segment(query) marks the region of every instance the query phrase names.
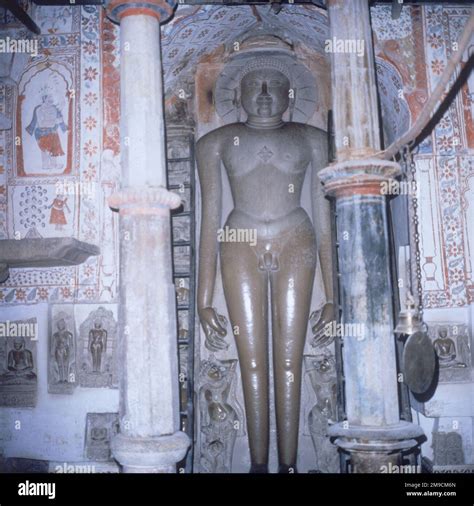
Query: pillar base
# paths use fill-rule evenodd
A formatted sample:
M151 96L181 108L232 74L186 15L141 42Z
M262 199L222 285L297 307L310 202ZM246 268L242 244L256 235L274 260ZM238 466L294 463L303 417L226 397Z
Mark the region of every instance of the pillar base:
M124 473L176 473L176 463L181 461L185 456L190 444L190 439L184 432L178 431L171 435L168 435L144 438L129 436L120 433L116 435L111 444L112 454L122 467Z
M343 422L331 426L328 431L328 435L341 450L350 455L351 473L384 473L399 472L402 465L402 453L413 449L420 444L425 436L421 427L409 422L401 421L397 424L374 427L367 426L347 425Z

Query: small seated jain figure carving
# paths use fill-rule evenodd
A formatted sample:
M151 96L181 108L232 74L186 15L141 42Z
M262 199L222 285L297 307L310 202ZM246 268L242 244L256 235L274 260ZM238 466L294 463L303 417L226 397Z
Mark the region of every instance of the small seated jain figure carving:
M443 327L438 330L439 337L435 340L433 344L435 349L438 356L440 368L449 368L447 367L464 368L468 366L466 364L461 362L456 359L457 356L455 343L452 339L448 337L448 330Z
M297 449L303 353L318 251L317 246L321 223L329 223L329 203L320 195L316 228L301 205L301 193L307 167L312 166L313 182L318 170L326 166L326 134L321 130L308 125L283 121L283 115L290 105L291 71L279 58L265 56L252 59L243 67L240 75L241 104L247 115L247 121L226 125L203 136L197 143L197 159L202 195L202 216L200 242L198 305L199 317L207 338L213 342L207 347L216 352L225 348L224 338L226 331L213 304L213 297L219 248L224 292L238 352L243 383L252 472L268 472L269 444L269 390L268 319L272 320L273 362L279 465L279 472L296 472ZM256 231L256 241L218 241L217 234L221 228L222 198L221 163L225 168L229 179L234 205L223 227ZM321 337L325 325L334 319L333 304L326 304L314 329L315 335ZM323 261L322 270L329 301L332 296L330 281L333 272ZM319 244L321 258L330 259L330 240ZM269 298L271 302L271 316L267 311Z

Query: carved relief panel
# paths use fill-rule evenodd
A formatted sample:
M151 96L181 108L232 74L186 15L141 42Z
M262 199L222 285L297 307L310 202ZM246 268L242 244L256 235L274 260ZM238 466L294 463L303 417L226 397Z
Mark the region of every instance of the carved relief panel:
M439 382L446 382L471 381L472 376L470 340L467 325L463 324L443 323L429 324L428 331L437 355L439 364Z
M85 450L86 458L95 461L107 461L112 460L111 450L110 446L111 440L118 432L119 425L117 413L87 413L86 422Z
M79 343L78 347L79 367L79 381L81 386L98 388L103 387L117 387L117 368L116 364L117 358L116 342L117 334L117 322L112 310L107 310L104 306L99 306L98 308L90 312L87 317L79 326Z
M0 406L17 407L34 407L36 404L38 376L36 348L37 332L37 322L35 317L28 320L1 322L0 329Z
M72 393L77 383L76 360L76 332L73 308L73 305L53 305L51 313L51 327L49 335L48 374L48 393L68 394Z

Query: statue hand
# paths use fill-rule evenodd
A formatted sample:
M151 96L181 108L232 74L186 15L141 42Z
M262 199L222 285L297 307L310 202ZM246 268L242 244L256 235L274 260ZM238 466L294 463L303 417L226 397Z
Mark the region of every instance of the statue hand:
M213 352L217 352L228 348L229 345L225 342L224 338L227 334L226 325L227 327L227 319L222 315L218 314L215 308L206 307L199 310L200 321L206 336L205 345L208 350Z
M314 311L310 316L310 320L312 327L313 339L310 346L317 347L321 347L326 346L332 343L335 336L325 328L326 326L336 320L335 315L335 309L333 303L326 303L322 308L317 311Z

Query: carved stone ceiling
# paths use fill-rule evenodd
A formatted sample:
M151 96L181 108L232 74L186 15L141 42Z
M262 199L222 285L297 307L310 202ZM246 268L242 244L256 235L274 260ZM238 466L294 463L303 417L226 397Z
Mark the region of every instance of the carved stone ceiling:
M324 54L324 41L328 36L328 26L326 12L312 5L284 5L279 14L275 14L269 6L193 6L179 5L173 19L162 27L162 45L165 87L167 93L174 93L177 83L191 75L195 66L206 54L211 53L222 44L232 43L248 31L260 27L270 30L275 34L286 37L294 42L300 42Z

